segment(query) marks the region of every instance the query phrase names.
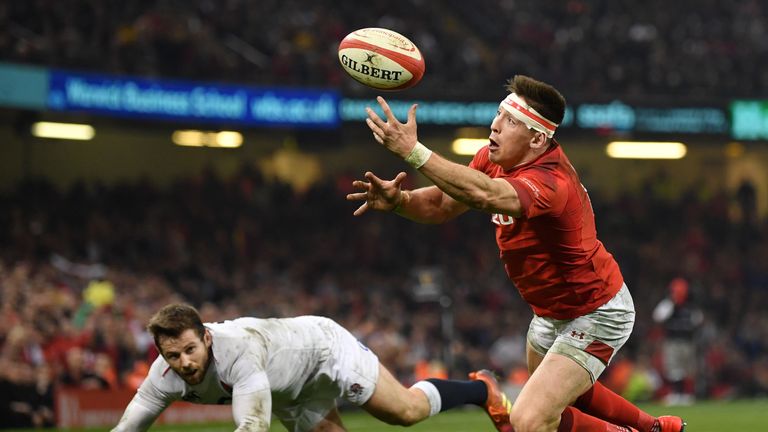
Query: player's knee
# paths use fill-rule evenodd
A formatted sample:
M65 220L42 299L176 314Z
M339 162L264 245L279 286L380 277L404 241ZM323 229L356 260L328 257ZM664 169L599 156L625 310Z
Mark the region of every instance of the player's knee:
M390 425L403 426L410 426L422 420L427 416L419 406L405 401L400 401L394 404L389 404L385 407L374 407L369 405L365 407L368 412L378 419Z
M545 413L537 412L533 410L515 409L518 406L514 406L510 417L510 421L515 432L533 432L552 431L556 430L559 423L559 416L555 417L551 417Z
M392 421L388 421L386 422L392 425L403 426L410 426L415 424L424 419L419 410L412 406L406 407L391 418Z

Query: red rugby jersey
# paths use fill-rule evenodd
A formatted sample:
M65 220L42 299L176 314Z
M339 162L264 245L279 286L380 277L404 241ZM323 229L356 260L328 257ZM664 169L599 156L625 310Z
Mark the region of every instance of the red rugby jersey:
M580 182L578 175L559 145L555 142L547 151L535 160L507 171L489 160L488 146L478 151L469 166L495 178L505 178L515 189L521 201L523 216L517 219L507 215L492 215L491 220L496 226L496 239L507 274L537 315L559 319L570 319L590 313L611 299L621 288L623 280L618 264L597 238L593 210L586 190Z

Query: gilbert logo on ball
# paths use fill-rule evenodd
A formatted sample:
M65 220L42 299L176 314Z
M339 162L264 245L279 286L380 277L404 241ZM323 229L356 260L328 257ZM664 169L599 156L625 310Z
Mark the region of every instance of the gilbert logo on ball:
M370 87L382 90L402 90L413 86L421 80L425 70L425 62L421 53L414 43L404 36L391 30L380 28L364 28L355 31L346 36L340 43L338 51L339 59L344 70L353 78L361 83Z

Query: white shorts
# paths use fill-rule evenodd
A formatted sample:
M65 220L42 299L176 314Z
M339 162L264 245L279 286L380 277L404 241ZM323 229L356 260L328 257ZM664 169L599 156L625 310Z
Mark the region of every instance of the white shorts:
M557 353L572 359L589 372L593 383L597 380L615 354L628 339L634 326L635 312L632 298L625 283L613 298L593 312L571 320L558 320L534 315L529 327L527 339L532 348L542 356L549 352Z
M273 413L288 430L294 432L310 431L336 407L336 399L341 397L356 405L362 405L368 401L373 394L379 377L379 359L373 352L361 343L348 331L336 323L329 319L327 325L334 344L329 358L318 365L318 370L302 389L300 393L294 400L287 404L273 407Z

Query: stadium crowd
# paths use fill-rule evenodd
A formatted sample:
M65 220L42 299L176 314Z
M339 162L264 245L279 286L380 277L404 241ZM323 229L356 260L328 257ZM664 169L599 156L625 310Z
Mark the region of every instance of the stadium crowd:
M412 382L422 374L462 377L472 369L487 365L508 378L510 386L524 380L524 339L530 311L506 279L495 252L489 221L482 215L465 216L444 226L422 226L380 214L353 219L351 206L344 198L352 180L344 175L299 193L281 183L266 183L256 171L244 168L234 179L219 179L210 172L181 181L165 191L146 183L105 186L79 184L64 192L43 181L28 181L0 198L0 263L0 375L1 418L15 422L8 425L50 425L53 385L87 388L137 388L156 352L144 327L151 313L170 301L187 301L198 307L208 322L249 315L262 317L316 314L334 318L370 346L403 382ZM650 317L654 306L666 293L668 280L680 276L690 280L694 299L704 312L705 320L696 337L700 370L694 386L699 398L727 398L768 394L768 319L762 311L768 306L768 265L763 258L767 253L768 222L755 214L754 193L747 183L735 197L721 191L692 190L674 200L662 193L663 182L652 180L641 190L611 200L592 190L600 235L617 257L636 302L638 318L635 332L606 377L606 382L636 399L663 396L658 352L663 333ZM435 271L433 281L452 304L418 297L417 271ZM452 335L440 327L445 311L453 313ZM469 233L477 242L460 241Z
M672 95L693 98L746 97L765 93L768 83L767 6L759 0L736 0L728 2L686 0L682 1L572 0L561 2L542 2L531 0L445 0L437 5L424 0L368 2L364 8L353 2L282 0L127 0L115 3L94 0L2 2L0 3L0 60L42 64L46 66L128 74L248 83L262 85L343 86L348 92L363 91L363 87L344 77L335 57L339 41L348 33L360 27L383 27L402 32L421 48L427 61L427 75L415 92L460 96L469 88L475 98L485 91L495 95L500 89L494 85L521 71L556 85L572 98L599 95L647 97Z

